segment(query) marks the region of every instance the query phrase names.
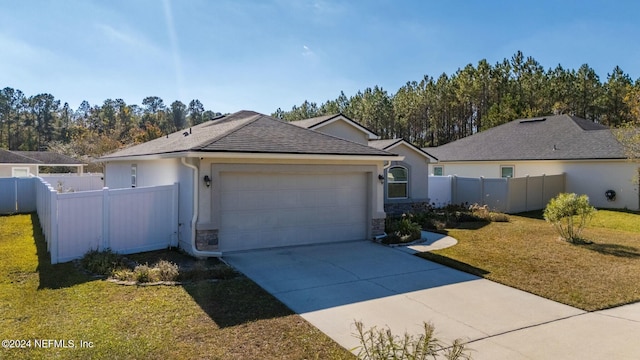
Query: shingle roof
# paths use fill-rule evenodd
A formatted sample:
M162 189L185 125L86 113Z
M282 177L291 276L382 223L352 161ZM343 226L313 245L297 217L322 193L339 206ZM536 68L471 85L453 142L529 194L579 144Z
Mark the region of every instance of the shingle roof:
M104 160L122 157L189 152L226 152L259 153L314 154L347 155L392 156L394 154L296 126L269 116L251 111L241 111L216 120L209 121L186 130L182 130L157 139L116 152L100 158Z
M586 159L619 159L626 158L624 148L617 140L615 136L608 127L577 117L566 115L559 115L540 118L514 120L510 122L450 143L437 147L423 149L434 155L441 161L481 161L528 160L563 160Z
M49 165L47 164L56 165L80 165L84 163L68 156L52 152L26 151L11 151L4 149L0 149L0 163L28 164Z
M16 153L23 156L39 161L43 164L55 164L59 165L68 164L75 164L80 165L84 163L81 161L65 155L47 151L13 151Z

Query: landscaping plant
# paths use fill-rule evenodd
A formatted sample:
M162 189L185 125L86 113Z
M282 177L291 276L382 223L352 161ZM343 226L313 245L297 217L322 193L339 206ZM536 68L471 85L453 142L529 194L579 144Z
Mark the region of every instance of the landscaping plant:
M397 359L405 359L409 360L424 359L435 359L442 358L450 360L471 359L471 356L466 352L466 348L460 339L456 339L451 346L443 343L435 337L435 328L431 323L423 322L423 333L417 336L411 335L405 332L404 336L398 336L393 334L389 328L383 329L379 329L375 326L365 331L364 326L362 322L356 320L355 324L357 332L354 336L357 337L361 345L353 349L358 351L357 355L359 359L366 360Z
M552 223L562 238L571 243L582 243L583 241L580 236L582 231L588 222L592 218L596 211L594 207L590 205L587 195L578 195L574 193L561 193L550 201L544 211L543 216L546 221Z

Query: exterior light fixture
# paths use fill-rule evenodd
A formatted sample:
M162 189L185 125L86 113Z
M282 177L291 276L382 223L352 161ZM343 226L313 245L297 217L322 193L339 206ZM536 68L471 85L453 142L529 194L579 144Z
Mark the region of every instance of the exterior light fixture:
M205 183L206 187L210 187L211 185L211 178L207 175L205 175L203 179L204 183Z
M381 183L383 184L385 179L383 175L379 174L378 177L378 178L380 182Z

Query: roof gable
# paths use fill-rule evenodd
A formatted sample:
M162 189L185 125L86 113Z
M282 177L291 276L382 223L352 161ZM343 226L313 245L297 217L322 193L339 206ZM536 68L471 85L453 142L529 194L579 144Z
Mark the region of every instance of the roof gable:
M368 139L373 140L380 137L372 131L360 124L346 116L340 113L338 114L328 115L311 118L302 120L292 121L290 123L304 128L318 130L325 126L337 121L342 121L346 123L367 135Z
M101 158L105 160L124 157L192 152L206 153L211 152L263 153L351 155L386 156L395 156L388 152L372 148L301 127L252 111L241 111L221 118L204 123L186 130L182 130L148 142L119 151Z
M524 119L519 119L435 148L425 148L425 150L433 154L441 161L483 161L524 160L565 160L588 159L619 159L626 158L624 148L617 140L615 136L608 127L577 117L566 115L559 115L540 118Z
M393 139L375 140L369 141L369 146L379 149L392 152L394 148L398 146L403 145L411 149L421 156L431 160L437 161L438 159L424 150L419 148L412 144L400 138L401 139Z

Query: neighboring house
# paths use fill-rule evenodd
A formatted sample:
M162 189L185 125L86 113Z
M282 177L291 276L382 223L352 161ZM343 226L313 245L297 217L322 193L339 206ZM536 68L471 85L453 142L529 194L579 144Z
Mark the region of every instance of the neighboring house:
M82 173L85 165L80 161L65 155L44 151L12 151L4 149L0 149L0 177L28 177L30 174L38 176L42 167L75 167L78 173Z
M384 175L384 199L386 212L396 214L406 211L423 209L429 203L428 194L428 178L429 170L428 165L430 161L435 159L424 151L401 139L378 140L378 136L370 130L342 114L329 115L290 122L301 127L314 130L351 141L404 156L404 161L393 161L385 165Z
M221 252L306 244L368 239L384 232L384 189L378 177L383 175L385 163L402 160L402 156L299 127L265 115L250 111L240 111L100 158L105 165L105 186L112 188L140 187L179 183L179 246L196 256L221 256Z
M436 157L438 162L430 165L430 173L434 175L454 175L466 177L518 177L561 174L566 173L565 191L588 195L592 204L597 207L640 209L640 201L637 182L639 165L627 159L624 148L617 140L611 129L588 120L568 115L558 115L545 117L516 120L438 147L424 149Z

